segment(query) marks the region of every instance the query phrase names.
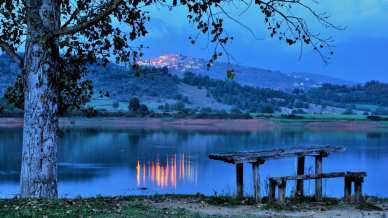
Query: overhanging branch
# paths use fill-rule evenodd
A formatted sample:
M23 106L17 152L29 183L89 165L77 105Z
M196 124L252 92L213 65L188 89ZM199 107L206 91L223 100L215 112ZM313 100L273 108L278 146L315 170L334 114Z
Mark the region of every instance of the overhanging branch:
M15 50L10 46L6 43L4 41L0 40L0 48L10 57L14 60L16 64L18 64L20 68L23 68L23 58L19 56Z
M62 28L55 32L53 34L54 37L64 35L69 35L74 34L93 26L99 22L103 20L114 12L117 8L124 0L112 0L112 2L109 7L93 18L84 22L78 24L74 26Z

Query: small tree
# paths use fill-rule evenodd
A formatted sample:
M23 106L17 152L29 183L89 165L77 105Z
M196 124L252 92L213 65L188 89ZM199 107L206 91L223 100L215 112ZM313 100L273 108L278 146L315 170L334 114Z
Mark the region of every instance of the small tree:
M263 113L273 114L274 112L273 106L268 104L267 105L263 105L260 109L260 112Z
M135 112L139 111L140 107L140 101L137 97L133 97L135 98L130 99L128 107L130 111Z

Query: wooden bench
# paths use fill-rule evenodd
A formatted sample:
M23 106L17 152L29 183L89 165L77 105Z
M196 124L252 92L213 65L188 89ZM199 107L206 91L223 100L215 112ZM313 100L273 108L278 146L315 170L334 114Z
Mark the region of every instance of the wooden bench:
M286 188L287 180L295 180L299 181L308 180L320 180L326 178L333 178L344 177L344 198L345 202L351 202L351 191L352 183L354 183L355 202L359 203L363 200L362 195L362 184L366 176L366 172L334 172L332 173L324 173L312 175L299 175L295 176L273 177L269 178L269 182L268 186L269 193L268 195L269 201L275 201L275 197L276 187L278 187L278 198L281 204L285 202ZM320 200L322 187L317 187L316 185L316 190L315 194L317 200Z
M271 149L269 150L246 151L223 153L217 153L209 154L209 158L213 160L219 160L231 164L235 164L236 168L236 178L237 198L242 199L244 191L243 174L243 164L252 164L253 184L253 194L256 202L260 202L261 198L260 193L260 174L259 172L260 166L268 160L273 160L293 157L297 157L297 175L305 175L305 157L315 157L315 174L317 175L322 173L323 165L323 158L334 152L341 152L345 150L345 147L327 146L312 146L306 147L300 146L301 147ZM316 179L316 190L317 196L321 196L321 191L322 181L321 179ZM297 180L297 194L301 196L303 192L303 180ZM319 197L316 199L320 200Z

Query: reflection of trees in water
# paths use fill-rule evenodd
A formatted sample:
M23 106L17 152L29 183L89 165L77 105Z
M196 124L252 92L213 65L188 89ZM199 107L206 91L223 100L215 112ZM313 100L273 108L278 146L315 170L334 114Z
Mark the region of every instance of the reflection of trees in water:
M190 155L190 159L198 164L199 169L212 163L208 159L208 154L212 152L223 152L241 150L253 150L292 146L315 145L339 145L348 147L345 155L350 155L356 158L371 159L386 158L388 154L388 131L359 132L332 130L281 129L253 132L255 133L227 132L181 131L171 130L154 131L138 130L105 130L83 129L69 129L61 139L61 143L58 152L60 163L77 164L87 163L93 165L103 165L108 167L120 165L127 166L132 169L136 168L137 160L154 160L158 157L162 158L175 154L179 155L184 154ZM22 138L22 129L1 129L0 134L0 178L16 179L20 168L20 162ZM71 179L81 178L83 175L87 178L103 174L104 168L88 168L66 167L60 166L60 176Z

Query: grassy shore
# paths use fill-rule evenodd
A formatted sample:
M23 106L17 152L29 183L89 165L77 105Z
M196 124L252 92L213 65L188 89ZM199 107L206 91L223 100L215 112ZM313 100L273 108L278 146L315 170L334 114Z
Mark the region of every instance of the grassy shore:
M268 204L254 204L251 199L239 200L227 197L207 197L199 195L165 195L161 196L155 196L143 197L139 196L119 197L102 197L82 199L35 200L26 200L16 199L0 200L0 217L135 217L139 218L144 217L328 217L332 216L341 217L356 217L361 214L367 215L371 217L384 217L388 216L388 200L368 197L364 204L358 205L348 205L337 199L327 199L323 202L315 202L307 198L303 199L289 200L286 205Z

